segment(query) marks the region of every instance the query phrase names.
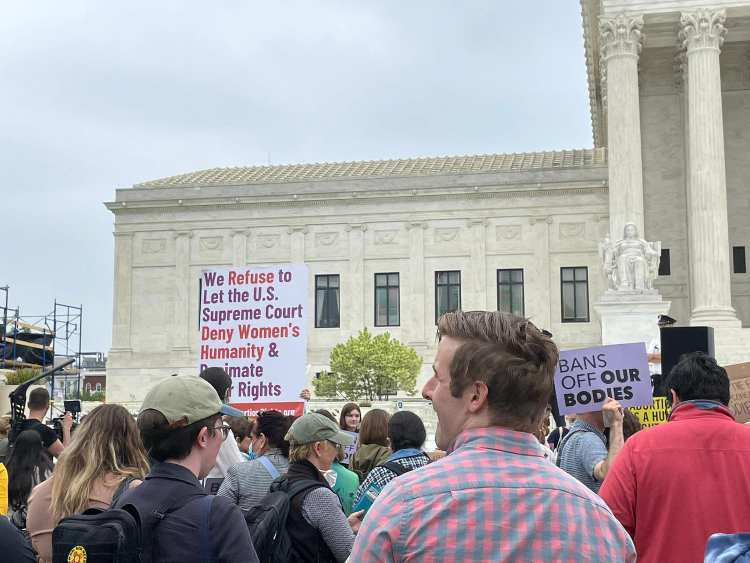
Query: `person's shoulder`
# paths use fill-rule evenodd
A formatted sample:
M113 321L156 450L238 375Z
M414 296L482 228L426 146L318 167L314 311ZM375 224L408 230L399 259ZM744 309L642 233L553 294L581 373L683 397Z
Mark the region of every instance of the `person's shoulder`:
M422 467L417 471L413 470L407 472L395 479L391 480L381 494L383 494L387 491L393 497L420 496L425 489L429 487L443 487L446 479L455 473L457 467L460 462L457 452L436 461L428 463ZM372 470L377 470L388 471L385 468L379 467Z
M49 478L36 485L33 489L29 497L29 503L40 498L45 498L43 497L51 498L51 494L53 485L53 476L50 476ZM0 473L4 469L0 463Z

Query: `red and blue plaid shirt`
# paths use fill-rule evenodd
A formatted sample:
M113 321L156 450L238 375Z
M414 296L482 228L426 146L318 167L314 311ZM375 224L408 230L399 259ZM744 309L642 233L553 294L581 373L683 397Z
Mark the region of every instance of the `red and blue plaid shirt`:
M454 450L445 458L395 479L386 486L369 511L360 529L349 561L360 563L391 562L438 562L520 561L632 562L636 559L634 543L601 499L572 477L545 459L540 446L532 435L499 427L466 430L456 438Z

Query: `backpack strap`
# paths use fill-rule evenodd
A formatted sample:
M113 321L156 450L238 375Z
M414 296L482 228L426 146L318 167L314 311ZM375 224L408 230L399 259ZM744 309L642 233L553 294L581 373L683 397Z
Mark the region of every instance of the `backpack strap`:
M303 479L287 485L286 492L290 499L304 492L308 492L316 488L325 487L325 485L312 479Z
M208 496L204 494L193 494L182 498L176 502L171 499L165 501L143 516L134 505L127 504L120 508L131 507L131 513L134 509L139 516L140 524L142 534L141 541L143 548L141 555L141 563L151 563L153 560L153 553L155 546L154 538L156 529L161 521L163 521L167 515L182 508L194 500Z
M280 473L273 464L268 458L268 457L264 455L256 459L261 463L272 478L274 480L279 477Z
M379 467L383 467L394 473L398 476L405 474L407 472L411 471L412 468L409 468L397 463L394 461L391 461L380 464Z
M210 534L210 514L213 501L215 497L214 495L206 495L200 501L203 506L203 523L201 531L201 550L205 563L212 563L214 560L214 552Z
M111 501L110 508L113 508L122 495L128 490L130 486L136 479L135 477L131 476L126 476L121 482L118 486L113 496Z

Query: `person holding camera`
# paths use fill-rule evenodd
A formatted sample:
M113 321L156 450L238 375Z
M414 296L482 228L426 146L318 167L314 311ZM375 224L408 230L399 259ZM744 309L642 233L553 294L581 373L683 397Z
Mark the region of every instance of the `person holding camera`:
M62 432L62 441L54 430L42 422L49 409L50 403L50 394L45 388L38 388L31 391L28 398L27 406L29 410L29 416L22 421L18 429L13 431L14 436L9 441L13 443L17 435L26 430L35 430L40 436L44 447L51 456L58 457L62 452L64 448L70 441L73 419L70 413L66 412L61 422Z

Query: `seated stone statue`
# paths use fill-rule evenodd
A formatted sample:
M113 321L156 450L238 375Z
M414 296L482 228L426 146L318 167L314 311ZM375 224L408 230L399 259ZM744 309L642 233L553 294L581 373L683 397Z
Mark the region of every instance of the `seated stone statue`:
M639 238L637 226L632 223L626 223L623 238L612 245L607 238L600 246L600 255L603 261L604 271L608 278L610 289L618 291L632 291L639 292L651 290L653 281L657 277L660 257L660 242L651 243Z

